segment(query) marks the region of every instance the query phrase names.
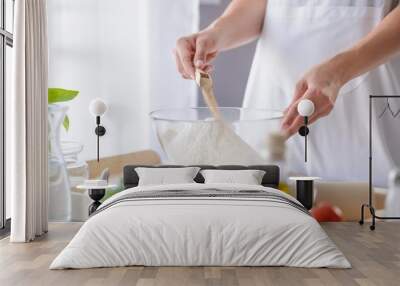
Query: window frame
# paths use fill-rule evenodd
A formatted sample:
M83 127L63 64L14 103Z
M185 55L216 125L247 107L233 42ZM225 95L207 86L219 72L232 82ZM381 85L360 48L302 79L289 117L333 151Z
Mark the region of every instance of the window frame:
M5 121L5 114L6 80L6 72L7 46L13 48L13 33L9 32L6 27L7 15L6 6L6 0L0 0L1 10L0 33L0 105L0 237L10 232L10 219L6 219L6 203L5 174L4 175L5 167L5 130L6 126ZM15 0L8 0L12 2L13 7L12 11L14 12ZM12 18L15 15L11 15Z

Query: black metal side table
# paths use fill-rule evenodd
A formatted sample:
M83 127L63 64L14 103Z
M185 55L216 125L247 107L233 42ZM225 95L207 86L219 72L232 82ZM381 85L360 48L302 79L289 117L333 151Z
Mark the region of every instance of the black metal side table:
M101 204L100 200L105 196L106 190L108 188L115 188L116 186L117 185L98 186L84 185L80 185L76 187L79 189L87 189L89 197L93 200L93 203L89 206L88 210L89 216L97 210L97 209Z
M288 179L295 181L296 181L296 197L299 202L303 204L303 206L309 210L312 208L314 199L314 181L321 179L318 177L291 177Z

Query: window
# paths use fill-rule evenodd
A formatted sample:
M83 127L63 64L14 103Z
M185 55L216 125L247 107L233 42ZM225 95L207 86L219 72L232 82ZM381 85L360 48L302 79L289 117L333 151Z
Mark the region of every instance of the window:
M10 200L10 194L6 192L5 185L4 167L5 147L5 100L7 96L11 91L11 81L12 59L13 36L14 8L14 0L0 0L0 230L0 235L9 230L10 214L9 204Z

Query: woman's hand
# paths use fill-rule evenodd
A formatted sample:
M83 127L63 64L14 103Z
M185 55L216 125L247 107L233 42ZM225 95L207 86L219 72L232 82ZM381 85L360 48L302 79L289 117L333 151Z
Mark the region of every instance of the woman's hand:
M208 29L198 33L178 39L174 52L177 68L182 77L186 79L195 79L195 69L198 68L206 72L210 72L212 69L211 61L215 58L219 50L218 44L218 33L213 29Z
M393 56L400 52L400 37L396 36L400 34L400 5L390 13L365 37L348 50L337 55L330 60L310 70L297 84L293 101L286 110L282 126L283 131L289 136L297 132L304 120L298 115L297 106L300 99L307 98L312 100L316 108L313 116L311 116L311 123L324 116L328 115L333 108L340 89L345 83L362 74L369 71L383 63Z
M206 29L198 33L188 36L180 38L177 43L174 53L178 70L183 77L187 79L195 79L195 67L209 73L212 68L211 61L217 56L218 52L238 47L255 39L260 35L262 28L265 14L266 4L267 0L232 0L223 14Z
M328 115L332 110L340 89L344 85L340 79L341 75L342 74L338 68L334 68L334 66L330 61L313 68L297 83L293 100L284 113L284 118L282 124L282 128L285 134L289 137L296 133L304 123L304 118L299 115L297 109L298 102L303 99L309 99L314 103L315 107L314 114L309 119L310 124L323 117Z

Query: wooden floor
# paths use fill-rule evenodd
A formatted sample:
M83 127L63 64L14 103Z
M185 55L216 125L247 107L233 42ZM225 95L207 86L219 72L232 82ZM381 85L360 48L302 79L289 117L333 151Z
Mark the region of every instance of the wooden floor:
M323 227L344 253L353 265L353 269L347 270L323 269L308 269L277 267L137 267L79 270L48 270L48 266L81 226L79 223L57 224L51 224L49 234L42 238L30 244L10 244L7 239L0 241L0 286L35 285L66 285L70 286L81 285L133 285L142 286L165 285L169 286L190 285L225 285L229 286L240 285L246 286L279 285L380 285L388 286L400 284L400 224L393 222L380 222L375 232L371 232L367 225L361 226L355 223L336 223L324 224Z

